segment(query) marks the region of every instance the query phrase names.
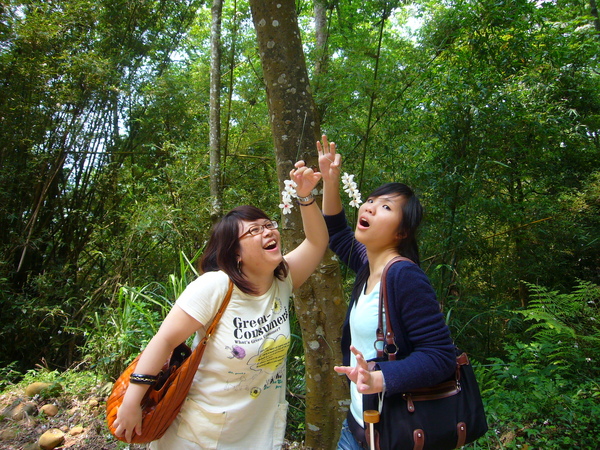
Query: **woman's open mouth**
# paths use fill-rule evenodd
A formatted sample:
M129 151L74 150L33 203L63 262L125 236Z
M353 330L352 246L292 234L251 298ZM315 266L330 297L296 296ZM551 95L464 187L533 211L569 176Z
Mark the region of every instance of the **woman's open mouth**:
M368 228L370 225L368 221L368 220L363 217L362 217L360 218L359 219L359 225L363 228Z
M277 249L277 241L273 240L270 240L264 247L264 249L269 250L274 250L276 247Z

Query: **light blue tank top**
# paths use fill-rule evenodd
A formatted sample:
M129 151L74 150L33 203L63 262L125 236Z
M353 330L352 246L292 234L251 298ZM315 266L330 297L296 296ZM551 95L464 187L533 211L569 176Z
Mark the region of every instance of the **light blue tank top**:
M377 355L374 345L378 323L379 297L380 287L380 283L379 282L369 294L365 294L363 289L357 301L351 309L350 316L351 343L355 347L362 353L366 360L374 359ZM362 395L358 391L355 383L350 383L351 404L350 409L356 421L363 427L363 414ZM356 357L352 352L350 355L350 363L352 367L356 366ZM385 324L385 314L384 316L384 326Z

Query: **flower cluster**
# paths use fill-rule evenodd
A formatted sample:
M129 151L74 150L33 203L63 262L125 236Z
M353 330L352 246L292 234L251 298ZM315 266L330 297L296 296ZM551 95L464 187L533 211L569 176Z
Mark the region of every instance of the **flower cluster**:
M361 194L358 189L356 182L353 181L354 175L350 175L346 173L342 177L343 189L349 196L351 200L349 203L350 206L357 208L359 208L360 203L362 203Z
M293 206L292 199L297 197L297 194L295 188L297 185L294 181L290 180L284 180L284 189L282 192L282 203L278 206L282 209L282 214L285 215L290 213Z
M298 197L295 189L297 185L293 180L284 180L284 189L282 192L282 202L279 206L283 215L289 214L293 207L293 199ZM344 191L349 195L350 199L349 205L352 207L358 208L362 202L361 198L361 194L358 189L357 183L353 181L354 175L345 174L341 177Z

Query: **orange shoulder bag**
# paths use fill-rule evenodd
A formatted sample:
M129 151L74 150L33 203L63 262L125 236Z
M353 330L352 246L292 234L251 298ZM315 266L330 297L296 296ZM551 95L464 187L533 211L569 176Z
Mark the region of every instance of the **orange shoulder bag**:
M158 439L162 437L179 412L192 384L196 371L201 360L207 343L223 314L230 300L233 288L233 283L230 279L228 291L223 302L213 320L208 327L205 335L193 351L184 342L176 347L168 360L163 367L157 380L151 384L141 402L142 412L142 435L133 434L131 443L147 443ZM130 383L130 376L134 372L141 353L135 359L119 377L114 384L112 392L107 401L106 408L107 422L110 432L118 439L125 442L124 436L120 437L115 435L114 422L117 416L118 409L121 405L126 391Z

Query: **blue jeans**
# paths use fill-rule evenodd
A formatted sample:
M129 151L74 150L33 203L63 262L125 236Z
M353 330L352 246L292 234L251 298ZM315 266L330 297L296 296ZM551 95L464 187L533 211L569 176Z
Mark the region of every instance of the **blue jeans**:
M343 421L340 438L337 445L337 450L363 450L363 447L357 442L349 428L348 424L347 419Z

